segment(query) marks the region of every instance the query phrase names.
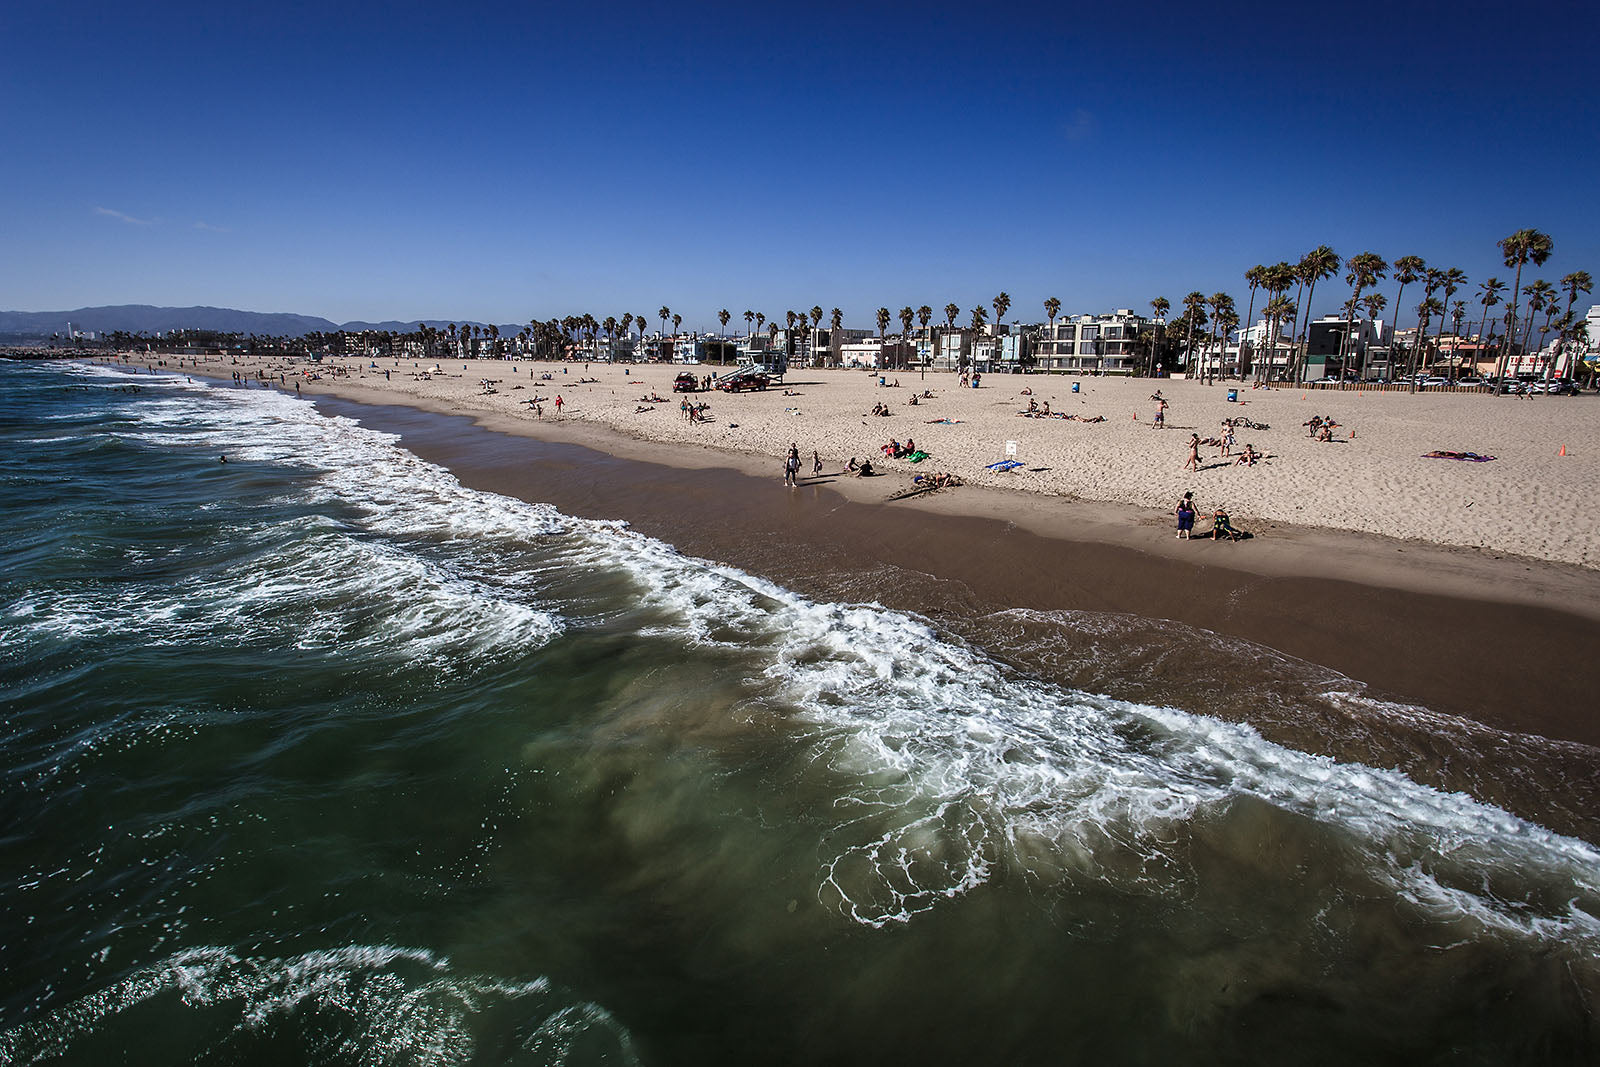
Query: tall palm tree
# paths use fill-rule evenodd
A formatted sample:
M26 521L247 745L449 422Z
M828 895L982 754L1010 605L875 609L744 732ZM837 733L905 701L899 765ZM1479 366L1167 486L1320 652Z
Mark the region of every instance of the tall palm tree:
M1510 356L1510 346L1514 333L1517 307L1521 299L1520 276L1524 265L1530 261L1541 267L1553 252L1553 242L1549 236L1532 229L1521 229L1498 242L1506 266L1517 271L1507 302L1507 325L1499 367L1499 379L1496 384L1495 395L1504 395L1504 368Z
M1451 299L1459 288L1466 283L1467 277L1461 269L1453 267L1443 271L1440 280L1444 295L1442 303L1444 310L1440 312L1435 344L1435 352L1441 351L1442 338L1447 311L1450 305ZM1452 379L1456 361L1452 359Z
M1558 344L1558 355L1564 351L1575 321L1573 307L1580 293L1585 294L1592 292L1592 278L1588 272L1580 270L1569 274L1561 279L1559 285L1567 294L1566 310L1563 319L1564 324Z
M1150 301L1154 319L1164 321L1171 307L1170 301L1161 295ZM1151 340L1146 370L1147 374L1154 372L1155 347L1157 342L1155 325L1152 325L1151 334Z
M1215 346L1218 330L1223 327L1225 317L1235 309L1232 297L1225 293L1219 292L1211 295L1206 301L1212 312L1212 324L1211 343L1208 347L1208 355L1201 374L1202 382L1215 380L1215 371L1212 366L1209 353L1211 348ZM1221 335L1222 346L1225 351L1227 336L1225 331ZM1222 363L1220 355L1216 363Z
M1002 325L1006 313L1011 305L1011 299L1008 294L1002 291L991 302L995 310L995 324L997 332Z
M1443 304L1437 299L1431 296L1431 289L1417 307L1418 319L1417 364L1419 368L1425 364L1426 332L1428 323L1435 314L1443 315L1445 309ZM1413 376L1412 391L1416 389L1416 380Z
M1399 284L1395 304L1397 311L1395 326L1398 330L1398 315L1403 306L1402 301L1405 287L1419 280L1427 269L1425 261L1419 256L1410 255L1397 258L1393 264L1394 278Z
M766 318L765 313L757 312L755 317L756 323L756 328L757 332L761 332Z
M732 317L730 313L726 308L719 311L717 316L724 335L725 336L728 323Z
M755 318L755 314L752 310L746 309L743 314L743 318L747 325L747 335L751 334L753 329L752 325Z
M1246 335L1241 336L1240 357L1241 367L1245 359L1246 342L1245 337L1252 325L1254 302L1257 290L1263 282L1267 268L1262 264L1257 264L1244 272L1244 279L1249 286L1249 299L1244 323L1246 328ZM1259 381L1259 366L1256 370Z
M1417 336L1408 360L1409 391L1415 393L1417 389L1417 379L1425 370L1425 362L1423 358L1426 348L1425 330L1420 321L1422 305L1432 302L1433 294L1443 284L1444 271L1433 268L1428 268L1423 272L1424 298L1419 307L1419 323Z
M1198 291L1192 291L1180 301L1185 309L1185 315L1187 322L1185 345L1185 375L1192 373L1191 366L1193 362L1193 333L1196 323L1197 316L1203 314L1203 309L1206 299L1205 295Z
M979 306L972 309L971 322L973 331L978 331L982 329L985 324L987 317L987 311L983 307Z
M900 363L903 370L911 328L915 318L915 311L908 305L898 311L898 317L902 327L902 343L900 349Z
M1527 290L1529 297L1529 312L1522 345L1525 353L1532 333L1533 321L1539 311L1543 310L1548 302L1554 302L1556 291L1547 281L1540 279L1530 284Z
M1328 245L1321 245L1306 254L1295 267L1296 278L1304 284L1304 298L1300 305L1305 323L1295 330L1291 351L1297 366L1299 362L1299 346L1309 328L1309 318L1316 286L1319 281L1337 278L1340 262L1340 256Z
M1295 285L1303 276L1299 268L1284 261L1265 268L1262 277L1262 286L1270 300L1285 295L1290 287ZM1269 351L1275 354L1282 323L1281 317L1279 323L1279 332L1274 332L1268 337ZM1288 363L1291 368L1294 364L1295 350L1292 336ZM1315 283L1309 269L1306 273L1310 285ZM1297 320L1291 319L1291 333Z
M613 359L615 354L614 343L619 324L617 319L613 316L608 316L602 324L608 339L608 357Z
M931 306L925 304L918 307L916 315L929 346L929 357L921 359L921 376L925 379L927 365L932 354L932 341L928 329L933 313Z
M1262 311L1268 322L1267 345L1267 359L1270 361L1275 353L1282 324L1286 321L1294 322L1298 312L1296 305L1285 296L1289 284L1285 284L1281 290L1271 290L1276 293L1266 304ZM1290 363L1293 364L1292 347Z
M1056 353L1054 327L1054 321L1060 309L1061 303L1056 297L1050 297L1044 301L1043 306L1046 312L1049 326L1047 335L1050 339L1052 356Z
M878 328L880 332L880 342L884 339L887 329L892 317L888 309L884 307L880 307L876 313L876 320Z
M1363 307L1369 318L1376 319L1380 313L1384 311L1387 305L1387 299L1384 294L1375 291L1366 295L1363 299Z
M1500 294L1505 288L1505 283L1496 278L1491 277L1479 285L1479 302L1484 306L1484 312L1478 333L1477 346L1475 353L1474 367L1476 371L1478 360L1482 357L1488 340L1487 325L1490 309L1500 303Z
M943 310L950 328L954 328L954 323L960 312L959 306L953 302L946 305Z
M1340 351L1340 374L1342 379L1348 362L1355 307L1363 290L1383 279L1388 269L1388 263L1375 253L1366 252L1349 258L1345 264L1346 282L1352 286L1352 299L1346 310L1346 325Z
M835 306L830 313L830 357L836 367L838 363L838 355L842 341L841 333L842 327L842 310Z

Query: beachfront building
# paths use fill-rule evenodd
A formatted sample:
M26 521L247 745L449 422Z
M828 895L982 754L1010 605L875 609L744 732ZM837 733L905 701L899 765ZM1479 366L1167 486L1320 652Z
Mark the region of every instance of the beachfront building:
M1381 319L1358 318L1349 324L1350 343L1340 354L1347 327L1344 316L1328 315L1311 322L1307 330L1305 380L1313 380L1323 377L1373 377L1386 379L1392 377L1391 356L1392 327Z
M1129 309L1119 309L1107 314L1070 316L1029 328L1028 348L1033 366L1040 371L1088 374L1131 374L1138 367L1141 354L1139 339L1142 332L1158 328L1156 321L1134 313Z
M915 346L908 340L897 337L882 338L869 336L863 338L844 342L840 347L840 355L844 366L884 369L910 367L915 357Z

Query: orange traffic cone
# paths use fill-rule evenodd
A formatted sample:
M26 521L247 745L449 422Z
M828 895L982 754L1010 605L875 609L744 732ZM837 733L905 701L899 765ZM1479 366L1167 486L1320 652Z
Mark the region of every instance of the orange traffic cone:
M1564 444L1559 447L1558 456L1563 457L1567 456L1566 449Z
M1134 412L1132 417L1132 421L1138 421L1136 412Z

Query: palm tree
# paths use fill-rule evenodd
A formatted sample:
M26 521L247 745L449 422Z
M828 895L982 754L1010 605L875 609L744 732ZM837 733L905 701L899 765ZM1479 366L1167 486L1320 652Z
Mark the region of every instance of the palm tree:
M618 320L613 316L608 316L602 324L605 332L608 338L608 356L614 359L614 341L618 328Z
M1521 297L1520 276L1524 265L1530 261L1541 267L1553 252L1553 242L1549 236L1533 229L1522 229L1498 242L1506 267L1515 267L1516 273L1507 303L1507 326L1495 395L1504 395L1504 368L1510 356L1510 346L1514 331L1517 306Z
M842 310L836 307L831 310L830 316L831 328L834 332L842 330Z
M1424 365L1425 359L1426 335L1427 325L1434 314L1443 315L1445 308L1441 302L1430 295L1425 295L1424 299L1417 307L1418 318L1417 365L1419 369ZM1412 382L1412 391L1415 392L1416 380L1414 375Z
M1250 295L1245 322L1247 332L1252 324L1254 301L1257 289L1262 283L1267 269L1263 264L1258 264L1244 272L1244 278L1249 285ZM1241 335L1240 361L1242 366L1245 356L1245 338ZM1259 380L1259 368L1257 368L1257 375Z
M1529 297L1529 313L1524 332L1524 337L1522 346L1525 353L1531 338L1534 318L1540 310L1544 310L1547 302L1551 303L1555 302L1556 289L1546 281L1540 279L1530 284L1527 290Z
M1478 343L1473 367L1476 371L1478 360L1482 355L1488 339L1487 326L1489 311L1500 302L1499 294L1505 290L1505 283L1496 278L1491 277L1479 286L1479 301L1485 309L1478 334Z
M1588 272L1580 270L1569 274L1560 280L1560 286L1567 294L1566 310L1563 319L1564 325L1558 341L1558 355L1564 351L1574 323L1573 307L1579 294L1589 294L1592 290L1592 278Z
M675 341L679 331L682 320L682 316L676 313L672 315L672 319Z
M1346 282L1352 285L1352 298L1346 309L1346 326L1341 345L1340 360L1340 374L1342 380L1348 361L1355 308L1363 290L1385 277L1388 267L1388 263L1375 253L1366 252L1352 257L1346 261Z
M658 309L658 317L662 323L661 328L661 334L664 338L666 330L666 323L672 314L671 310L668 306L664 305Z
M1268 323L1267 343L1268 347L1267 359L1269 363L1275 354L1282 323L1286 320L1294 321L1298 312L1296 305L1285 296L1288 287L1286 283L1282 290L1269 290L1277 293L1266 304L1263 311ZM1293 362L1291 349L1291 363Z
M1203 314L1203 307L1206 299L1204 294L1198 291L1192 291L1182 299L1187 323L1185 345L1185 375L1192 373L1190 369L1193 359L1193 334L1197 316Z
M731 318L730 312L725 308L719 311L717 316L724 335L726 334L727 325Z
M1438 352L1441 348L1442 337L1446 316L1444 312L1449 308L1451 299L1459 288L1466 283L1467 277L1461 269L1452 267L1447 269L1442 272L1440 279L1444 294L1434 350ZM1452 379L1454 374L1455 361L1452 359Z
M1419 318L1418 334L1408 361L1408 376L1410 380L1410 392L1415 393L1417 389L1417 378L1425 371L1424 358L1426 343L1425 330ZM1424 291L1424 304L1431 301L1434 293L1443 282L1444 271L1428 267L1423 273ZM1419 303L1419 317L1421 307Z
M1338 275L1340 256L1328 245L1321 245L1306 254L1295 267L1296 278L1305 286L1304 299L1300 306L1303 310L1304 324L1297 329L1292 340L1295 346L1291 350L1295 363L1299 363L1299 343L1304 340L1309 327L1309 317L1316 286L1319 281L1333 279Z
M1209 377L1214 383L1216 371L1211 367L1210 348L1215 346L1218 330L1222 328L1224 318L1234 310L1234 302L1227 293L1218 292L1211 295L1207 301L1212 313L1212 326L1211 343L1208 347L1208 353L1205 365L1201 369L1202 383ZM1225 350L1228 335L1224 331L1221 335L1222 346ZM1217 362L1220 366L1221 360L1220 355ZM1233 317L1237 319L1236 313Z
M925 380L927 364L931 358L932 348L931 335L928 335L928 329L933 313L932 307L925 304L918 307L916 314L919 323L929 344L929 356L920 360L921 366L921 376Z
M1003 323L1004 317L1011 304L1011 299L1008 294L1002 291L991 302L995 310L995 324L997 332Z
M972 309L971 323L973 331L978 331L982 329L985 324L987 316L987 310L980 306Z
M1387 303L1387 298L1381 292L1373 292L1363 298L1363 306L1369 318L1376 319L1381 312L1385 310Z
M1150 301L1154 319L1161 320L1163 324L1171 306L1167 298L1159 296ZM1146 369L1147 374L1154 372L1154 362L1156 338L1154 325L1152 325L1151 334L1151 341L1148 356L1148 363Z
M960 312L959 306L954 303L948 303L943 310L947 319L947 323L950 328L954 328L954 323Z
M876 320L880 333L880 342L883 340L888 326L891 320L891 314L887 308L880 307L876 313Z
M1396 258L1393 265L1394 278L1399 284L1396 297L1397 316L1396 327L1398 327L1398 311L1403 307L1402 300L1405 287L1419 280L1427 269L1425 262L1421 257L1413 255Z
M1297 267L1286 262L1280 262L1264 269L1262 284L1270 299L1286 295L1288 289L1300 279L1301 273ZM1268 342L1271 347L1271 352L1275 354L1280 333L1276 332L1269 336ZM1293 366L1294 348L1292 343L1289 364ZM1291 331L1295 328L1292 321ZM1280 331L1282 323L1280 319L1279 323Z

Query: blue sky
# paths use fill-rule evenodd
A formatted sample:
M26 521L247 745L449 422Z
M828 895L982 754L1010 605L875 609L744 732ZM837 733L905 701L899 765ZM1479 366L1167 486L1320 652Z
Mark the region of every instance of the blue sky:
M0 250L0 308L42 311L108 303L205 304L353 319L459 318L508 323L568 314L679 311L688 326L712 327L715 313L842 307L848 324L870 328L876 307L978 305L1007 290L1015 317L1038 319L1049 295L1074 314L1223 289L1246 305L1245 269L1329 244L1343 255L1369 250L1508 279L1494 242L1521 227L1550 233L1556 253L1537 277L1600 269L1600 94L1593 83L1599 8L1564 0L1311 6L1243 2L1206 5L1160 1L1137 5L334 4L214 5L11 4L0 18ZM1314 311L1331 310L1341 287L1326 284Z

